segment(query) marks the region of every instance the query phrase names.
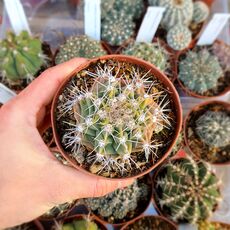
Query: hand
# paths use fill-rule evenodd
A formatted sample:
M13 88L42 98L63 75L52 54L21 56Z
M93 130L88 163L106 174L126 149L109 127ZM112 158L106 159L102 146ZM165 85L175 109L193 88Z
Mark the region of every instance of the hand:
M70 61L49 69L44 72L16 97L3 106L0 110L0 138L1 142L0 149L0 229L20 224L36 218L44 213L55 205L76 199L87 197L102 196L118 188L129 185L132 181L127 179L126 182L116 181L112 182L105 179L97 179L70 167L64 166L57 161L53 156L39 134L37 127L41 124L46 113L46 108L51 102L54 95L62 81L78 66L86 61L85 59L77 58Z

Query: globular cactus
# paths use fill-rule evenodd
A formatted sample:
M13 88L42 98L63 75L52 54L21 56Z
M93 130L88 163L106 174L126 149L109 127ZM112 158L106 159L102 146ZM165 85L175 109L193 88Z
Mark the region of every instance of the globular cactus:
M185 26L181 25L176 25L169 30L167 34L167 42L169 46L175 50L182 50L189 46L192 40L192 34L190 30Z
M223 71L218 60L216 56L212 55L207 49L202 49L202 50L195 52L197 51L189 51L186 55L185 59L181 60L179 63L179 73L178 77L180 81L181 80L185 87L186 87L190 90L199 94L203 94L209 90L214 88L216 87L218 83L218 79L223 75Z
M228 145L230 145L230 116L226 113L224 112L208 111L201 116L197 119L196 124L196 132L199 137L201 140L203 142L209 146L214 147L224 147Z
M132 16L128 15L125 11L120 11L112 10L102 22L101 27L101 34L102 40L106 41L107 42L111 45L117 46L120 45L127 40L133 36L135 25L133 21L132 20Z
M228 224L217 222L201 221L198 225L198 230L228 230L230 229L230 225Z
M86 204L92 211L96 211L96 213L105 218L109 218L109 222L116 220L122 220L130 213L136 210L139 202L144 200L147 199L149 193L149 189L147 185L143 183L138 182L135 180L133 184L127 187L122 189L118 189L111 193L105 196L97 198L91 198L85 199Z
M131 55L149 62L156 66L159 69L164 72L165 71L166 71L169 66L169 54L165 48L160 45L161 44L157 42L153 43L141 42L137 42L128 46L122 53L126 55Z
M15 35L13 32L8 32L5 39L0 42L0 66L1 76L7 81L12 84L17 84L18 81L22 80L26 80L28 83L33 80L36 74L46 63L47 57L43 54L42 47L42 42L38 39L31 37L26 31L22 31L19 35Z
M91 221L88 219L84 219L82 220L75 220L69 223L63 224L64 225L60 225L55 229L60 230L100 230L100 229L95 222Z
M195 1L194 4L193 12L193 16L192 21L198 24L203 22L208 18L210 11L209 12L209 7L202 1Z
M102 20L106 18L110 11L114 8L114 4L116 0L101 0L101 18Z
M169 211L167 213L171 219L177 222L187 222L195 224L199 221L204 220L210 217L213 211L216 207L218 203L221 199L221 195L219 189L220 182L216 176L211 172L209 165L204 162L196 162L190 157L187 159L181 159L175 160L166 164L162 170L162 174L158 174L156 179L157 187L161 192L157 195L157 199L162 209L166 209Z
M148 0L148 4L151 6L158 6L158 1L160 0Z
M58 64L62 63L76 57L93 58L100 56L102 56L106 54L106 52L103 48L100 42L92 39L85 35L82 35L78 36L72 36L68 39L67 40L65 44L61 45L55 59L55 63Z

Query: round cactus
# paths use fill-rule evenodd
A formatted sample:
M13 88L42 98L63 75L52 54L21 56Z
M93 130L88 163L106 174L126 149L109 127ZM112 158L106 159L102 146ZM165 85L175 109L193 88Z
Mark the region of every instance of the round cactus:
M179 222L183 222L196 223L199 221L207 219L211 215L213 210L221 199L219 188L220 182L216 176L212 173L207 163L201 162L196 162L190 157L187 159L183 159L175 160L166 164L163 168L162 174L158 174L156 179L157 187L161 192L157 195L157 199L162 209L168 209L168 214L173 221Z
M126 14L126 12L122 11L116 11L114 10L110 12L110 13L102 22L102 33L101 31L102 40L104 40L110 44L116 46L120 45L127 40L133 35L134 31L135 25L132 20L131 16Z
M167 34L167 42L169 46L175 50L181 50L186 48L187 47L188 47L192 40L192 34L190 30L185 26L181 25L176 25L169 30Z
M195 3L194 1L193 16L192 21L198 24L199 23L201 23L205 21L208 17L210 12L209 11L209 7L202 1L196 1Z
M226 112L221 112L207 111L206 113L199 117L199 118L196 122L196 132L200 139L206 144L213 147L224 147L230 144L230 134L229 136L230 130L230 116L228 116Z
M18 36L11 32L8 32L5 39L0 42L0 66L1 76L11 83L16 84L20 80L27 80L28 83L33 80L36 74L46 62L47 57L43 54L42 47L42 43L39 39L33 38L26 31L22 31Z
M101 18L102 20L106 18L111 10L114 8L114 4L116 0L101 0Z
M218 79L223 75L223 71L218 60L216 56L212 55L207 49L203 49L197 52L193 51L189 51L186 55L185 59L181 60L179 64L179 73L178 77L183 83L185 87L186 87L190 90L199 94L203 94L209 90L212 89L216 87L218 83Z
M149 5L152 6L158 6L158 1L160 0L148 0Z
M55 59L55 63L58 64L62 63L76 57L94 58L100 56L107 54L106 53L106 52L103 48L100 42L92 39L85 35L80 35L82 36L73 36L68 39L67 40L65 44L61 45Z
M87 219L82 219L84 220L75 220L69 223L64 224L59 226L59 224L56 229L59 230L100 230L100 229L95 222L91 221Z
M137 42L139 43L134 43L132 44L123 51L123 54L128 55L134 56L138 58L142 59L151 63L157 67L159 69L164 72L169 66L169 55L165 48L160 45L161 44L157 42L153 43L141 42Z

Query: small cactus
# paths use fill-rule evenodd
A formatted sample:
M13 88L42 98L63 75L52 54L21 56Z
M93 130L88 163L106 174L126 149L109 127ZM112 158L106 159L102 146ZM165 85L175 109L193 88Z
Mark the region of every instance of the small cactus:
M161 46L159 42L152 43L142 42L138 42L130 45L123 51L123 54L128 55L134 56L138 58L142 59L151 63L157 67L160 70L164 72L168 69L169 65L169 54L165 48Z
M7 81L11 84L17 84L21 80L26 80L28 83L33 80L35 76L41 68L43 66L46 64L47 57L43 54L42 47L42 43L39 39L33 38L26 31L22 31L18 36L11 32L8 32L5 39L0 42L0 66L1 76Z
M163 168L162 174L158 174L156 180L158 191L161 190L160 194L157 194L157 199L162 209L168 209L168 214L173 221L180 222L187 222L195 224L199 221L204 220L210 217L213 211L216 207L218 203L221 199L219 188L220 182L216 176L211 172L210 168L207 163L201 162L195 162L191 157L184 159L175 160L166 164Z
M158 6L158 1L160 0L148 0L148 4L151 6Z
M194 4L193 12L193 16L192 20L193 22L198 24L204 22L208 17L210 12L209 11L209 7L202 1L195 1Z
M230 117L227 113L223 112L207 111L206 113L199 117L197 121L196 122L196 132L199 137L203 142L209 146L214 147L224 147L230 144Z
M228 224L217 222L201 221L198 225L198 230L228 230L230 229L230 225Z
M107 42L111 45L117 46L122 44L124 42L131 38L134 33L135 24L134 23L131 16L126 14L126 12L122 11L120 11L112 10L102 22L102 30L101 35L103 40Z
M102 56L106 54L106 52L103 48L100 42L92 39L85 35L80 35L82 36L73 36L68 39L65 44L61 45L55 59L55 63L58 64L62 63L76 57L93 58L100 56Z
M82 219L84 220L75 220L69 223L66 223L57 227L57 230L100 230L100 229L95 222L91 221L87 219Z
M190 90L194 92L202 95L203 94L209 90L214 88L217 87L218 81L218 80L222 75L223 77L223 71L218 60L216 56L212 55L207 49L203 49L199 51L189 51L186 55L185 59L181 60L179 63L179 73L178 77L179 79L184 85L186 87Z
M189 46L192 40L192 34L190 30L185 26L181 25L176 25L169 30L167 34L167 42L169 46L175 50L182 50Z

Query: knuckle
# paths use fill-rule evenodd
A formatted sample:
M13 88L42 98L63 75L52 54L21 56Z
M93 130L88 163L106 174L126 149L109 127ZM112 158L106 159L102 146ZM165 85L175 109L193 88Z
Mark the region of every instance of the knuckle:
M105 196L107 194L113 191L110 181L102 179L98 179L94 186L93 195L95 197Z

